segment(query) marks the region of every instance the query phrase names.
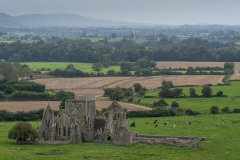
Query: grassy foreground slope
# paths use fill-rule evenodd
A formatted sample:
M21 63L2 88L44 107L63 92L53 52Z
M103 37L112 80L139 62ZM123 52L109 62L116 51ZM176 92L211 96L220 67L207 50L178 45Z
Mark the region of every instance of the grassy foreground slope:
M129 119L129 121L136 121L136 128L128 128L132 131L136 131L141 134L160 135L189 136L206 137L208 140L202 143L202 148L199 149L183 147L178 147L159 145L153 145L137 144L130 146L118 146L110 144L92 143L88 143L64 145L17 145L14 140L6 139L8 130L17 122L0 122L0 148L1 154L0 159L8 160L21 159L49 159L54 160L71 159L112 160L110 159L118 160L122 159L127 160L156 160L160 159L166 160L170 160L174 159L179 160L223 160L230 160L239 159L240 153L238 151L240 147L240 139L239 135L240 131L240 115L236 114L226 114L222 115L212 115L190 116L164 117L158 118L143 118ZM156 119L157 119L159 126L155 128L152 123ZM187 125L182 122L186 121L192 121L192 125ZM30 122L36 127L41 124L39 122ZM165 126L161 123L169 120L169 125ZM225 124L220 124L221 120L225 120ZM151 122L147 126L145 122ZM175 129L172 125L176 125Z

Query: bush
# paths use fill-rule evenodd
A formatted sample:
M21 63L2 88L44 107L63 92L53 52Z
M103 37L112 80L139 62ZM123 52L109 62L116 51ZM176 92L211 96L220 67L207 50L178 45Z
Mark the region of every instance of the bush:
M238 108L236 108L236 110L235 108L233 112L236 113L240 113L240 109Z
M198 115L199 113L199 112L191 110L192 109L187 109L185 113L188 115Z
M31 124L27 122L20 122L16 124L15 124L11 130L10 130L8 134L8 138L17 140L18 141L24 141L29 140L34 141L37 137L37 130L33 128Z
M56 99L62 101L63 100L70 99L74 99L75 98L75 94L72 92L67 92L63 90L61 90L57 92L55 96L56 96Z
M224 113L229 113L230 111L229 107L227 105L226 107L224 107L220 110Z
M171 108L179 108L179 106L178 102L174 101L172 101L171 106Z
M219 97L223 95L223 91L220 90L214 95Z
M219 108L216 106L212 106L210 110L210 113L213 114L218 114L219 112Z
M211 90L210 86L203 86L202 92L202 96L205 97L210 97L212 94L212 88Z

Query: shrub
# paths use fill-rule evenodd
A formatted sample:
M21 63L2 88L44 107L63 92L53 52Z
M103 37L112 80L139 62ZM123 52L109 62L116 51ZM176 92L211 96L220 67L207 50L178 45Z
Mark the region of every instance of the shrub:
M11 130L10 130L8 134L8 138L12 139L16 139L18 141L24 141L29 140L34 141L37 137L37 133L36 129L34 129L30 123L26 122L20 122L16 124L15 124Z
M237 109L234 109L234 113L240 113L240 109L239 108L235 108Z
M212 94L212 88L211 90L210 86L203 86L202 92L202 96L205 97L210 97Z
M171 106L171 108L179 108L179 106L178 102L174 101L172 101Z
M192 109L187 109L185 113L188 115L198 115L199 113L199 112L191 110Z
M219 97L223 95L223 91L219 90L215 95Z
M216 106L212 106L210 110L210 113L213 114L218 114L219 112L219 108Z
M226 107L224 107L220 110L224 113L229 113L230 111L229 107L227 105Z

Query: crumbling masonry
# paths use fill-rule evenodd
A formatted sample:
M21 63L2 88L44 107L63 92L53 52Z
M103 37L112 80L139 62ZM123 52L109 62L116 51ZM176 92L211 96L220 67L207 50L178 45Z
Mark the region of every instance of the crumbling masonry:
M60 110L59 114L55 117L52 110L49 105L45 109L42 120L42 124L39 128L38 132L39 136L39 143L49 143L53 144L62 143L70 143L93 142L103 142L116 144L121 145L128 145L132 144L133 134L129 133L127 129L126 113L123 109L117 102L113 102L106 111L102 113L96 110L95 98L82 98L84 99L72 100L65 100L65 108Z
M96 142L111 143L119 145L129 145L137 143L156 144L162 144L178 146L183 146L199 148L201 145L201 141L199 138L187 137L177 137L159 136L155 136L137 135L136 133L132 133L128 132L127 127L126 113L122 107L115 101L108 107L104 113L102 113L96 110L95 97L90 98L84 98L76 100L66 100L64 108L60 109L59 114L55 117L53 111L49 105L45 109L42 120L42 125L38 128L39 139L39 143L58 144L78 143L87 142Z

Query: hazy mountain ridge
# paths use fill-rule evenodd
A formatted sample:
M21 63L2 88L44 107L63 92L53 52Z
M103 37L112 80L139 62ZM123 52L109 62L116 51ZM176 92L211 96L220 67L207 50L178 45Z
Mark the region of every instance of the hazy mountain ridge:
M118 22L106 20L101 20L82 16L73 14L35 14L16 16L11 16L4 13L0 13L0 27L12 27L16 28L21 27L49 27L53 26L72 27L93 26L116 26L127 25L131 25L131 23L125 22Z

